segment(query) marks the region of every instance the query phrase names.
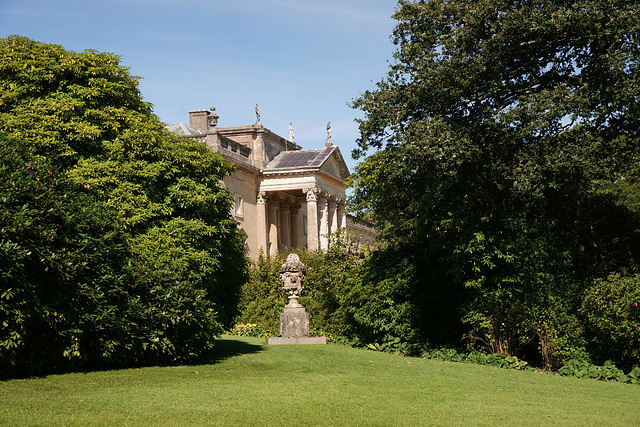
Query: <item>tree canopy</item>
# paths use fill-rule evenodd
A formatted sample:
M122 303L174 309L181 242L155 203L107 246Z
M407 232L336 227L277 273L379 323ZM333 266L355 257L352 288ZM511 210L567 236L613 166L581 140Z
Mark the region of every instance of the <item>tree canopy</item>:
M635 271L640 257L636 198L639 174L640 84L640 6L637 2L474 0L431 0L427 1L400 1L394 17L398 22L392 38L397 47L388 75L352 104L365 113L355 156L378 150L361 162L351 180L354 191L352 206L373 219L387 245L419 254L425 283L432 283L436 270L440 288L460 289L459 300L450 310L461 310L470 343L484 343L493 351L513 354L529 350L539 354L545 365L555 365L587 348L578 312L582 292L595 279L616 271Z
M8 370L31 372L99 366L119 366L188 360L212 347L212 339L235 315L237 291L247 275L243 238L229 212L234 200L219 181L233 170L231 165L202 146L186 142L168 132L138 91L138 79L130 74L116 55L91 51L75 53L61 47L14 36L0 40L0 127L2 150L0 185L4 188L0 202L0 256L3 262L0 290L2 296L0 354Z

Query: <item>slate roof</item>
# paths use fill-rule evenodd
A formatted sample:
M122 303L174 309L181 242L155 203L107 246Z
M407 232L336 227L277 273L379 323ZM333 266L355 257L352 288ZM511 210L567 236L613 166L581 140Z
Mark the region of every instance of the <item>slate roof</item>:
M188 136L189 135L196 135L205 134L201 130L191 127L182 123L176 124L169 124L165 127L171 132L178 135Z
M337 146L332 146L320 149L310 150L305 150L285 151L281 152L272 160L266 165L266 170L292 169L305 168L318 168L326 161L335 150Z

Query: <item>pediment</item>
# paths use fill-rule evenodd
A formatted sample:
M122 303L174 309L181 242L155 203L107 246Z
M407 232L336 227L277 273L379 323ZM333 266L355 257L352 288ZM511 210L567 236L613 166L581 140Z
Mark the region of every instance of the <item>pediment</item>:
M279 153L273 160L266 165L265 172L270 173L301 171L323 171L343 181L349 176L348 168L337 146L330 146L322 149L312 150L300 150L284 152Z
M335 149L327 159L323 163L320 168L321 170L339 178L344 181L349 175L348 168L337 146Z

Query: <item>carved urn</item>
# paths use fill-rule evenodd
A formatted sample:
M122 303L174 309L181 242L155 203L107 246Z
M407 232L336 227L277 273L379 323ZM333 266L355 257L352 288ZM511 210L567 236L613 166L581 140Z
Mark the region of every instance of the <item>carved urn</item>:
M288 296L289 302L286 307L303 307L299 304L298 300L301 290L303 289L302 284L306 278L306 267L300 260L298 254L290 254L280 269L280 277L283 283L283 288Z

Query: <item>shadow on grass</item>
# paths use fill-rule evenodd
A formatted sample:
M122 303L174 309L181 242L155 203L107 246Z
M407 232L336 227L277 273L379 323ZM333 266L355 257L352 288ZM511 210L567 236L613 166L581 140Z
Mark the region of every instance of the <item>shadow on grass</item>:
M263 346L253 344L237 339L226 337L216 339L214 348L209 352L190 362L180 363L160 363L134 364L130 366L118 366L114 367L104 366L95 366L84 369L51 369L46 372L14 372L0 376L0 382L9 380L33 378L43 378L54 375L62 375L70 373L82 373L101 372L131 369L138 369L144 367L161 367L187 365L202 364L214 364L238 355L256 353L264 351Z
M198 363L205 364L213 364L232 357L245 354L257 353L265 350L262 345L251 344L238 339L228 338L217 339L213 350L209 353L199 358Z

